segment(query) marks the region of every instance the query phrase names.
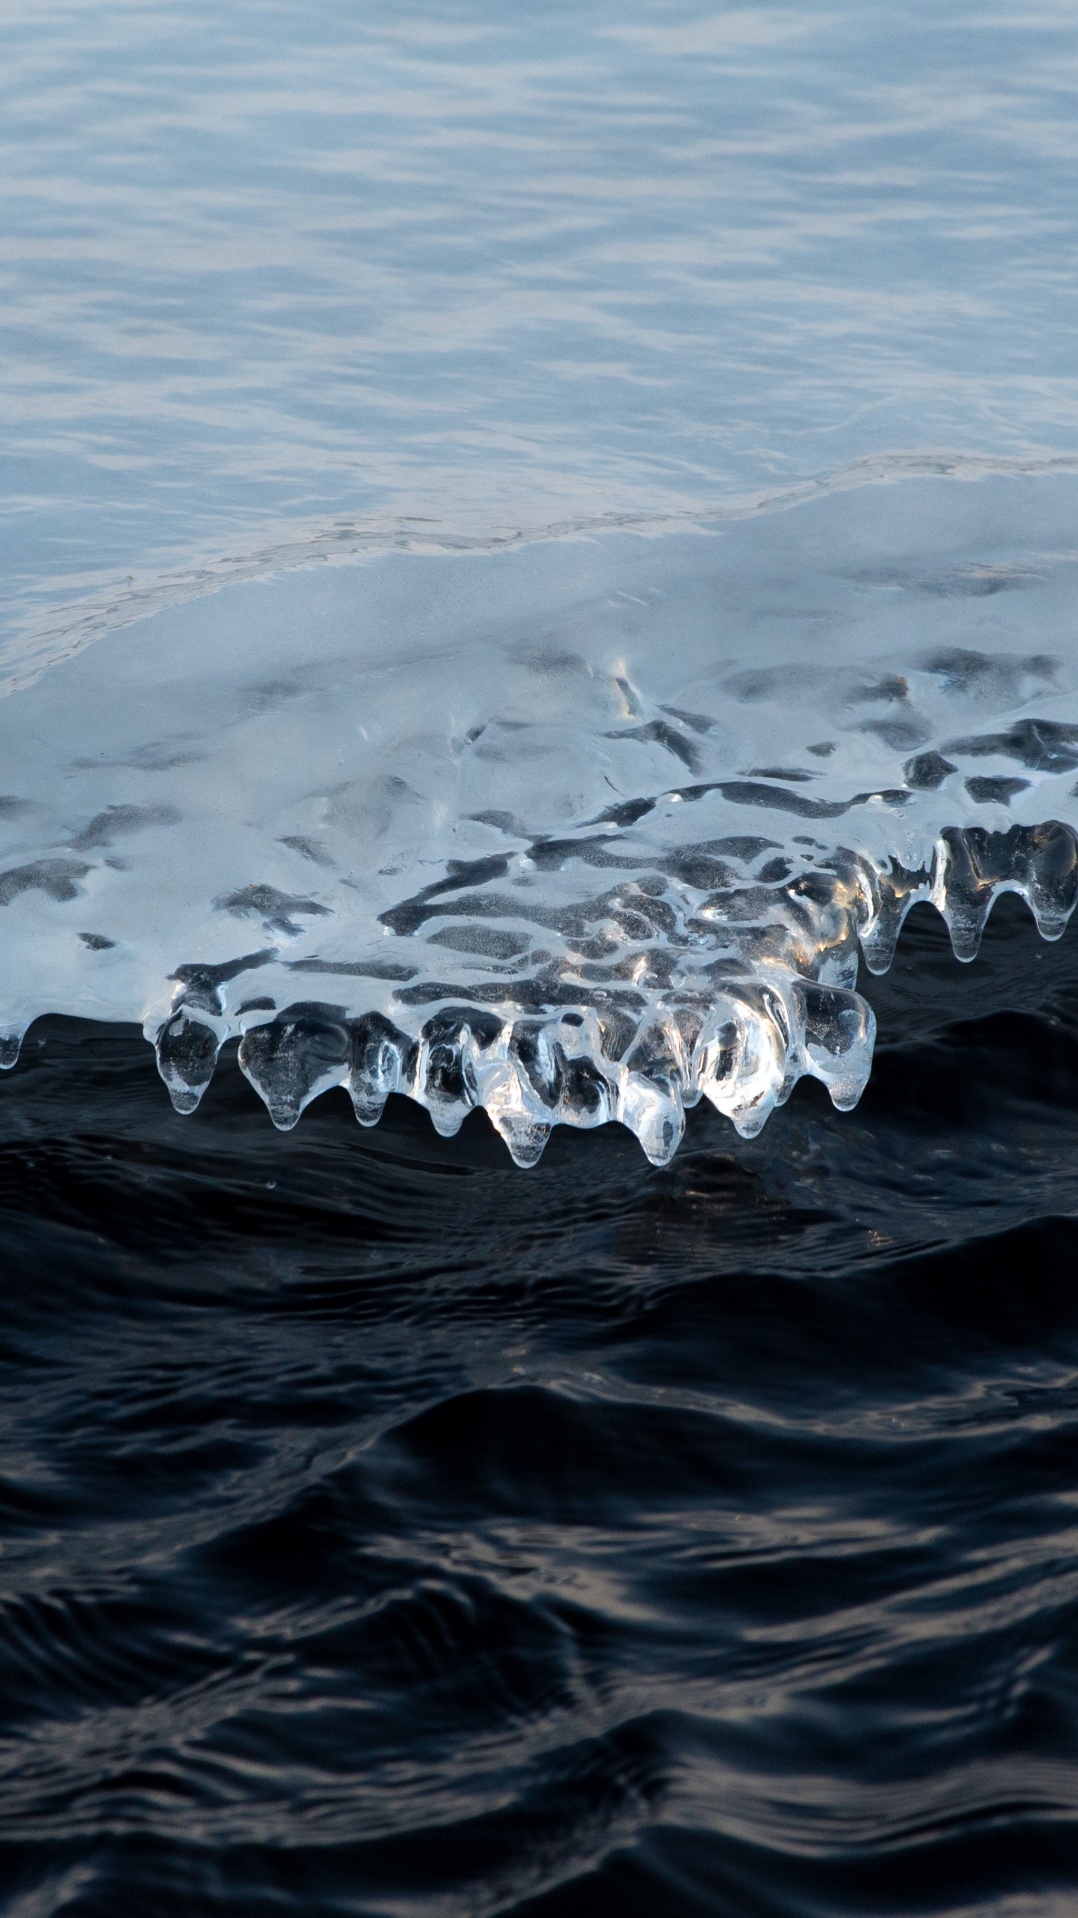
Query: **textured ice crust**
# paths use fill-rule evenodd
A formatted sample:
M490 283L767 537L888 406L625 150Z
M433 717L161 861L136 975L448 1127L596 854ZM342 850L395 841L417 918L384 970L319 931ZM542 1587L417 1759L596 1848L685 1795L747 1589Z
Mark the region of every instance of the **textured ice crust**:
M1061 935L1078 897L1078 593L1070 532L1078 486L1053 480L922 481L829 499L707 533L556 541L504 554L384 558L240 586L107 635L0 700L0 1064L12 1065L29 1021L47 1010L142 1022L177 1110L196 1108L226 1040L239 1038L239 1064L282 1129L328 1087L345 1086L361 1124L375 1124L391 1091L417 1099L446 1136L482 1105L521 1166L536 1162L554 1125L628 1124L654 1164L677 1150L687 1108L704 1096L750 1137L807 1073L845 1110L861 1096L872 1063L873 1017L855 989L859 960L884 971L910 905L928 899L944 914L958 958L971 960L998 892L1020 892L1047 939Z
M872 971L887 969L905 912L917 899L930 899L946 918L957 957L973 958L993 899L1006 889L1025 897L1045 938L1061 935L1078 893L1077 834L1061 821L1003 832L955 828L941 834L930 860L911 872L895 859L886 871L846 847L786 878L755 884L730 840L688 848L686 861L729 863L725 884L709 891L664 879L658 864L610 890L580 918L589 928L559 964L517 981L472 976L465 985L426 980L414 995L402 990L391 1015L320 1001L294 1001L275 1011L268 1000L230 1015L208 978L181 979L167 1020L149 1022L161 1073L178 1111L193 1111L208 1083L223 1039L242 1031L238 1062L280 1129L289 1129L311 1100L334 1085L347 1088L360 1124L376 1124L390 1092L403 1092L427 1108L439 1133L453 1135L470 1109L482 1105L520 1166L536 1163L555 1123L589 1128L616 1118L632 1129L652 1163L666 1164L682 1139L685 1110L705 1096L746 1137L753 1137L804 1074L821 1080L840 1111L856 1105L869 1076L874 1038L873 1011L855 990L858 939ZM478 891L458 901L461 922L490 898L492 916L503 924L514 915L514 901ZM603 958L573 963L583 946Z

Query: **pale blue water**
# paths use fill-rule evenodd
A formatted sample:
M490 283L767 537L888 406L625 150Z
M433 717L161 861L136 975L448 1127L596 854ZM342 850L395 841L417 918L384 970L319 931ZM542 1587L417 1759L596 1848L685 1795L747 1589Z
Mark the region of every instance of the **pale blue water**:
M180 576L423 532L479 538L599 518L693 512L898 454L1032 458L1078 452L1078 35L1071 5L708 7L657 4L348 6L297 3L160 6L40 0L0 26L0 533L9 657L29 634Z

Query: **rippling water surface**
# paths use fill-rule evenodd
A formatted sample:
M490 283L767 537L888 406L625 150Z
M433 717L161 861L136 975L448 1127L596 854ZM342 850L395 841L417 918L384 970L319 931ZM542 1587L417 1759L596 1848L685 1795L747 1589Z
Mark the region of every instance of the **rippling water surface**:
M498 9L481 0L334 9L303 0L238 0L166 10L130 0L42 0L4 22L0 114L3 514L8 629L32 634L70 605L153 589L167 570L183 576L367 538L508 534L561 521L699 509L893 454L1074 455L1078 438L1075 169L1078 54L1069 4L876 5L695 7L684 0Z
M648 1171L626 1132L558 1133L536 1172L517 1173L479 1114L449 1143L403 1100L367 1135L333 1093L282 1141L238 1073L221 1075L186 1130L168 1111L140 1038L115 1027L41 1021L4 1096L0 1165L4 1194L3 1872L12 1912L1061 1912L1078 1879L1075 1211L1078 1206L1078 975L1071 943L1039 949L1023 907L1003 902L978 974L956 969L936 918L919 907L876 999L882 1055L859 1111L841 1117L803 1088L754 1145L698 1113L671 1169Z
M1063 1917L1078 1900L1078 935L1067 929L1078 895L1078 49L1073 8L633 5L321 9L301 0L172 9L46 0L0 28L0 558L0 1909L7 1918L592 1918Z

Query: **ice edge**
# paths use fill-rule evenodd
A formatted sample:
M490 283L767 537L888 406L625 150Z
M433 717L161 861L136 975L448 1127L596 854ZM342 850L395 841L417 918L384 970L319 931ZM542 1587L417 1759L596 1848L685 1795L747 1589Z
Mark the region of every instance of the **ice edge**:
M178 1112L193 1113L210 1082L223 1043L239 1038L239 1065L280 1130L292 1128L307 1104L334 1086L347 1090L360 1124L375 1125L391 1092L404 1094L427 1109L441 1136L455 1135L470 1109L483 1107L519 1167L536 1164L556 1123L588 1129L617 1119L635 1134L652 1165L668 1164L683 1137L686 1110L706 1097L746 1139L756 1136L803 1075L821 1080L839 1111L855 1107L871 1074L875 1016L855 987L858 947L873 974L888 970L906 914L921 899L931 902L946 921L956 958L972 961L995 899L1008 890L1024 898L1044 939L1060 938L1078 900L1078 833L1055 820L996 834L977 827L942 832L929 865L910 871L893 860L881 871L864 854L840 853L828 873L799 874L784 889L784 905L797 928L796 949L734 977L644 992L644 1010L635 1018L612 996L596 990L537 1015L509 1005L442 1004L426 1018L370 1012L348 1018L314 1002L298 1002L267 1017L229 1015L180 982L166 1018L147 1025L160 1072ZM21 1034L0 1035L0 1066L14 1065ZM715 924L716 948L727 929Z

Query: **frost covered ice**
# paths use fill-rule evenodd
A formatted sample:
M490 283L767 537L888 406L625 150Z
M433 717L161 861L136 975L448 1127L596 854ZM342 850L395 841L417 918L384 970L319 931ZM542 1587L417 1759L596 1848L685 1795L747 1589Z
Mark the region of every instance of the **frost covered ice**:
M628 1124L654 1164L677 1150L687 1108L704 1096L750 1137L807 1073L844 1109L857 1102L871 1068L873 1014L855 989L859 962L885 970L908 908L929 899L945 917L957 957L971 960L997 893L1020 892L1047 938L1059 937L1078 897L1078 555L1072 538L1078 479L1059 475L879 484L686 532L563 537L506 551L398 552L241 583L105 634L7 685L0 707L0 1063L12 1065L28 1023L46 1011L142 1022L178 1111L196 1108L226 1040L280 1128L330 1086L347 1088L361 1124L375 1124L391 1091L417 1099L446 1136L482 1105L520 1165L535 1163L554 1125Z

